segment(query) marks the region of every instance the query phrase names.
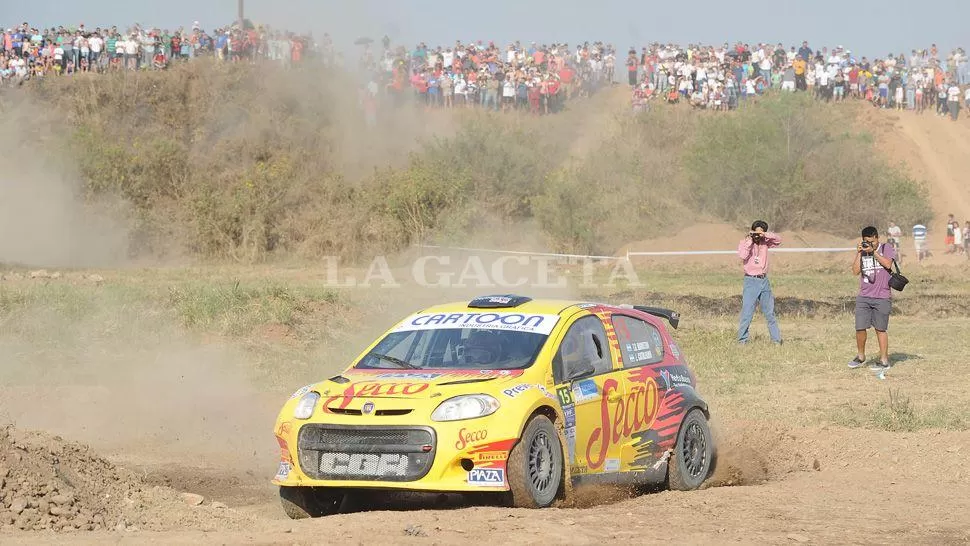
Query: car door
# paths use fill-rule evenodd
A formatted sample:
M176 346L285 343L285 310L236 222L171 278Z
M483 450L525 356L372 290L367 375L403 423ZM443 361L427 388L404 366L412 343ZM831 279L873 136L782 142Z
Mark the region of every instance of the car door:
M660 439L655 427L667 390L660 387L657 382L665 355L665 347L662 334L656 326L640 318L623 314L613 314L611 321L618 343L623 363L624 398L622 405L623 418L616 421L622 424L615 430L620 436L620 455L624 470L642 470L654 463L664 450L660 445Z
M622 402L624 382L617 374L623 372L618 366L618 354L614 350L607 334L607 325L600 316L586 315L578 318L569 326L561 341L552 362L557 395L565 416L565 431L569 452L568 456L573 477L604 472L614 472L619 470L619 450L612 440L611 426L607 419L609 405Z

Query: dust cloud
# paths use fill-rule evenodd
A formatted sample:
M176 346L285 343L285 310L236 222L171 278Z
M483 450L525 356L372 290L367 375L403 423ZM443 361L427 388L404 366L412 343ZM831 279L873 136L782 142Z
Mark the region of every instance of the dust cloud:
M768 481L778 479L793 472L807 470L812 467L813 457L798 447L789 431L778 425L766 423L733 421L729 422L722 421L714 417L710 423L714 442L717 447L714 471L702 487L738 486L763 484ZM763 448L771 445L771 449Z
M282 395L262 392L248 380L249 356L228 344L199 345L181 337L174 329L159 322L154 325L159 335L105 335L105 325L90 321L87 325L62 327L54 339L12 340L5 337L0 341L0 382L3 402L0 406L0 420L15 423L19 428L40 429L90 444L102 452L145 465L172 459L190 466L229 465L236 469L269 472L275 452L270 434ZM56 321L49 328L58 330Z
M125 220L128 209L120 200L101 200L97 202L84 202L80 180L60 153L66 148L64 120L57 120L21 94L14 97L6 96L0 103L3 119L0 123L0 146L8 160L0 176L0 257L0 263L45 267L73 267L118 266L126 259L128 236Z

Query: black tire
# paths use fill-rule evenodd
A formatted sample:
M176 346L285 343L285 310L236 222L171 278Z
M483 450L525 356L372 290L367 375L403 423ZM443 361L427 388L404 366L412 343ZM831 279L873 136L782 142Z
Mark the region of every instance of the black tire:
M317 487L298 487L280 486L279 490L282 507L287 516L293 519L315 518L338 513L345 496L343 491L334 489Z
M673 490L685 491L698 489L712 472L715 452L713 438L706 417L700 409L694 408L688 412L683 421L679 430L675 447L668 464L668 487Z
M516 507L529 508L542 508L550 506L556 499L561 489L563 478L563 453L557 430L551 421L544 415L537 415L529 421L519 441L510 454L507 465L507 471L511 497L511 504Z

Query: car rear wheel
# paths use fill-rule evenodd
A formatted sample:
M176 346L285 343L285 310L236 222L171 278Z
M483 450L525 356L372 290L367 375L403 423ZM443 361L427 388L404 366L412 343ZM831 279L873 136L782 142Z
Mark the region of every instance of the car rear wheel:
M554 502L561 488L563 477L563 457L562 448L555 426L546 416L537 415L528 423L518 443L513 449L507 462L507 471L513 507L540 508L549 506Z
M671 490L694 490L700 487L710 474L713 467L714 447L712 435L706 417L700 409L695 408L688 412L681 425L673 453L670 458L668 469L668 485Z
M300 519L320 517L338 513L345 496L343 491L336 489L317 487L298 487L280 486L280 497L282 506L286 515L292 519Z

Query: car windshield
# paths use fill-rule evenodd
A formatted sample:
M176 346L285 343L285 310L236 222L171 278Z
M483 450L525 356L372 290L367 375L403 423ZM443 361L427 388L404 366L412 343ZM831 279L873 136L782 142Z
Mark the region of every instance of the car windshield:
M406 320L397 328L389 333L356 364L355 368L418 369L428 368L501 370L526 368L533 363L558 318L554 315L529 315L505 313L455 313L446 315L415 315Z

